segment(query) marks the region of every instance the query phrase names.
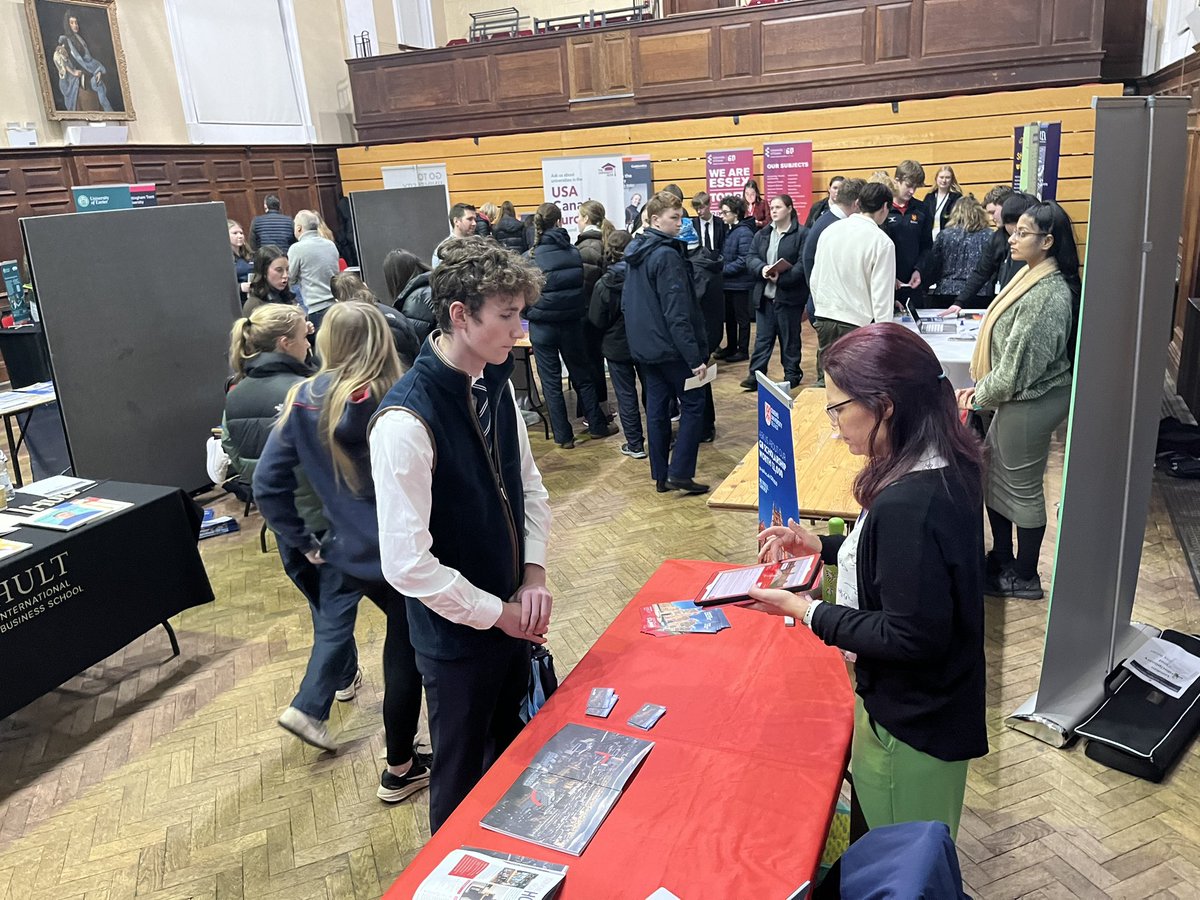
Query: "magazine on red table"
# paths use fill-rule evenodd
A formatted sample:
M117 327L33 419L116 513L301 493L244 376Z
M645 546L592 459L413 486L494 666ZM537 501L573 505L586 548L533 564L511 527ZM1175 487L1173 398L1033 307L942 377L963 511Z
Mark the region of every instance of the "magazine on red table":
M412 900L539 900L547 900L556 896L569 867L498 851L463 847L449 853L416 890Z
M481 822L482 827L573 855L580 855L619 798L622 791L654 744L647 740L572 723L566 725L540 749L530 765Z
M717 572L696 598L696 606L703 607L741 603L749 600L749 590L756 587L761 588L781 589L797 592L812 590L819 581L821 570L820 557L816 555L790 558L768 563Z

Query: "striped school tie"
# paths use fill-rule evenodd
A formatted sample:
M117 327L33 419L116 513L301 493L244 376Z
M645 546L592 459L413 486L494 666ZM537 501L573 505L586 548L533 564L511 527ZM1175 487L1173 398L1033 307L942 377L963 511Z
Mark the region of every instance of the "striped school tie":
M472 391L476 406L476 411L485 440L490 448L491 442L492 416L489 403L486 386L480 379L472 384Z

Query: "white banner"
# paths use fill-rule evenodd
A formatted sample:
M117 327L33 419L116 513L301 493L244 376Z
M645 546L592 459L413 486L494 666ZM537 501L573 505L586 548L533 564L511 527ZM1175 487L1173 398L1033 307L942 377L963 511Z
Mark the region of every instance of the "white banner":
M557 204L563 213L562 225L574 240L578 234L578 209L586 201L595 200L604 205L607 219L617 228L623 227L624 205L624 176L622 155L616 154L609 156L562 158L543 158L542 163L543 181L545 201Z

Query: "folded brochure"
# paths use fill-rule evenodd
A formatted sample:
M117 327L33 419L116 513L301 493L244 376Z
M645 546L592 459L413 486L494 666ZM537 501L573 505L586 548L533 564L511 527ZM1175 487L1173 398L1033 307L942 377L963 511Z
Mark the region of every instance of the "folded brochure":
M619 798L623 789L653 746L652 741L572 723L564 726L540 749L530 765L480 823L484 828L577 856L581 854Z
M730 623L724 611L717 609L707 609L699 607L691 599L644 606L641 610L642 625L641 632L657 636L664 636L697 633L715 633L730 627Z
M605 718L611 713L619 698L614 689L610 688L593 688L590 693L585 715Z
M494 900L546 900L556 895L569 867L498 851L463 847L449 853L420 885L413 896L413 900L469 900L475 898Z

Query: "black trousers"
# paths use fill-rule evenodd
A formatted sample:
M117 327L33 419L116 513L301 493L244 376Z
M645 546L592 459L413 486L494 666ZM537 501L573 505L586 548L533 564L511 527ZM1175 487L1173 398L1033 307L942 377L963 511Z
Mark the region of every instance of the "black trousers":
M416 660L425 688L434 761L430 784L430 829L435 833L523 728L519 709L528 689L530 673L530 643L505 636L485 653L457 660L434 659L417 652Z
M724 293L725 307L726 349L730 354L736 352L745 355L749 354L750 324L752 320L749 292L744 290L732 290L726 289Z

